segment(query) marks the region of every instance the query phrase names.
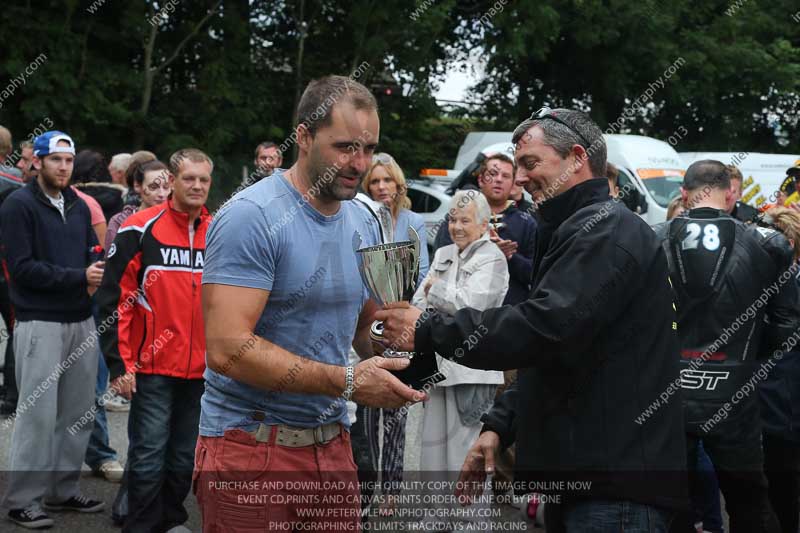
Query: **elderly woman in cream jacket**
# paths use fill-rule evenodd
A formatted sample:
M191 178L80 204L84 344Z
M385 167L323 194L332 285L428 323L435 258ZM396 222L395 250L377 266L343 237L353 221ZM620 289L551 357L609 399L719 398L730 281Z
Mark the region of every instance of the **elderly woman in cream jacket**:
M468 307L480 310L501 306L508 289L509 276L506 258L497 245L490 240L488 227L491 210L483 194L475 190L462 190L454 194L449 212L449 233L454 243L437 250L427 275L412 299L412 304L422 309L433 308L443 314L453 314L459 309ZM439 367L446 378L433 389L424 409L422 436L421 471L460 472L468 450L480 434L480 418L492 405L497 387L504 382L502 372L471 369L436 355ZM479 327L467 341L477 343L485 333Z

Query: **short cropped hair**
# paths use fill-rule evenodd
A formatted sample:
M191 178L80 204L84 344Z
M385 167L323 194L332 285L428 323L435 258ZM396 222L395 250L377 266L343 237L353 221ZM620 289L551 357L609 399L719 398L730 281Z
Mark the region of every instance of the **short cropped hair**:
M477 223L489 222L491 215L491 209L485 196L480 191L473 189L462 189L455 192L449 204L448 213L452 214L455 209L466 207L469 203L473 202L476 208Z
M298 125L303 123L313 137L319 128L330 125L332 121L331 112L336 103L349 102L357 109L377 110L377 102L374 96L364 85L347 77L335 75L330 75L325 77L311 81L305 89L298 105Z
M186 149L181 149L172 154L169 160L168 166L170 173L174 176L178 176L182 162L186 160L197 163L208 162L211 167L212 172L213 170L213 162L209 156L199 149L191 148L184 148Z
M132 155L128 153L118 153L113 156L110 161L109 166L116 170L124 172L126 171L131 161Z
M724 163L714 160L702 160L696 162L689 166L684 176L683 183L683 188L689 191L694 191L704 187L709 187L722 190L730 189L731 173Z
M280 153L282 153L279 146L275 143L270 141L266 141L259 144L255 149L254 157L257 158L261 149L275 148Z
M568 127L557 121L544 117L538 118L534 117L526 119L515 128L512 137L512 142L516 145L531 127L537 126L542 129L544 143L554 149L562 159L566 158L575 144L583 146L587 153L589 166L594 177L600 178L606 176L607 149L602 130L587 114L580 111L567 109L554 109L550 112L570 126ZM590 146L584 146L588 142Z
M728 170L730 175L730 179L733 180L743 181L743 176L740 170L734 165L725 165Z
M507 154L501 152L497 152L489 155L484 159L479 168L478 175L481 176L485 173L488 167L488 163L493 160L498 160L512 165L514 175L516 172L517 166L515 160Z

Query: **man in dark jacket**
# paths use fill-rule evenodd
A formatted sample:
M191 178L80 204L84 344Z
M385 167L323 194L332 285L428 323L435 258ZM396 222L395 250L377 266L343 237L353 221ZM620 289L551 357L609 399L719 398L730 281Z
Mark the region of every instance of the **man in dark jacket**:
M681 192L684 204L694 206L688 213L654 228L666 251L673 285L677 296L681 372L690 466L696 464L694 458L698 440L702 442L715 467L730 519L732 531L776 532L778 525L768 499L766 479L764 475L760 417L755 385L769 373L775 362L758 361L759 356L769 356L785 342L800 325L799 299L791 270L793 252L787 240L776 230L742 223L726 213L734 198L730 170L720 161L704 160L693 163L686 171Z
M104 503L84 497L79 490L80 473L92 425L81 425L74 431L66 430L77 420L91 412L98 361L97 336L91 314L89 294L102 280L103 262L93 262L92 250L99 243L91 226L88 207L69 187L75 152L72 139L62 132L49 131L35 139L33 164L39 170L38 177L11 195L0 208L0 223L10 279L10 294L16 313L14 348L17 358L16 373L20 397L11 443L9 477L3 506L9 509L9 519L25 527L38 528L53 526L53 520L42 510L96 512L103 510Z
M0 311L6 328L5 332L6 346L3 370L3 384L0 388L0 416L10 416L16 409L18 394L15 376L15 364L13 348L13 308L9 297L8 281L6 277L2 248L2 237L0 234ZM21 173L12 174L6 171L7 167L0 166L0 206L10 195L21 187L24 183L21 177Z
M492 213L490 221L490 234L492 239L506 256L510 276L509 287L503 304L515 304L524 301L529 294L536 232L536 221L527 211L518 209L517 204L510 197L515 182L516 168L514 161L504 153L496 153L486 157L481 164L478 174L479 187L489 203ZM436 235L434 249L453 244L449 234L446 216Z
M449 319L430 312L414 328L421 311L398 304L375 315L384 322L384 336L400 350L416 350L418 358L431 357L434 352L470 367L485 369L519 368L519 382L504 393L484 420L484 432L470 451L462 471L463 481L479 480L493 470L494 454L516 440L515 488L519 491L545 493L561 504L559 512L547 513L548 531L561 526L567 531L619 532L623 522L627 531L665 532L673 511L688 505L685 445L680 401L671 401L642 415L643 411L678 379L678 343L672 297L665 255L649 226L619 202L611 201L605 176L606 149L600 128L580 111L542 109L514 130L515 158L530 176L529 187L541 189L547 199L541 204L531 292L524 303L480 312L465 308Z

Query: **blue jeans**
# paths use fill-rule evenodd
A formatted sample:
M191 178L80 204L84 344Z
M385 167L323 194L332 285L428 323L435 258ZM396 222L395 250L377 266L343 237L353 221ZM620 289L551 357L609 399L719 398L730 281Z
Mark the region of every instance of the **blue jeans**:
M626 501L588 500L568 504L563 513L563 521L566 533L667 533L672 517L670 512L651 506Z
M183 504L191 488L195 446L197 442L200 411L200 400L204 390L203 379L185 379L149 374L137 374L136 379L137 392L133 395L129 417L128 430L130 440L127 465L128 483L128 514L123 527L123 533L165 531L186 521L188 516Z
M106 391L109 377L109 371L101 352L98 358L98 368L96 384L95 404L96 410L93 429L91 434L84 461L92 470L96 470L104 463L117 460L116 451L110 447L106 411L100 400ZM96 324L98 323L97 316L97 306L93 299L92 309Z
M721 512L720 491L714 466L704 449L701 441L698 441L697 454L697 474L694 487L695 493L698 497L692 502L694 507L696 521L702 521L704 530L714 533L720 533L724 532Z

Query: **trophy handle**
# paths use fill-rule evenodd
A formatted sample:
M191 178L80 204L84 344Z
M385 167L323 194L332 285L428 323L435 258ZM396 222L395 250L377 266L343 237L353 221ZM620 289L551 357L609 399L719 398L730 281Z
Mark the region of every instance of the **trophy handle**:
M414 255L413 260L415 267L413 270L413 276L412 285L415 286L418 278L420 265L421 255L421 243L419 235L413 227L409 226L408 229L408 234L409 240L413 242Z
M378 210L378 216L385 238L384 242L389 243L394 242L394 232L393 221L391 213L386 206L381 206Z

